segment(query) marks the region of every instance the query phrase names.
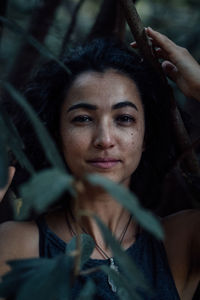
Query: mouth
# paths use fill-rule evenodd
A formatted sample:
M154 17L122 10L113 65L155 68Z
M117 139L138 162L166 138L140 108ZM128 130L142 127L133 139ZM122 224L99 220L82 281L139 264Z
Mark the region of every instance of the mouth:
M87 163L88 163L94 167L101 169L109 169L114 167L122 161L118 159L108 158L94 158L96 159L88 160Z

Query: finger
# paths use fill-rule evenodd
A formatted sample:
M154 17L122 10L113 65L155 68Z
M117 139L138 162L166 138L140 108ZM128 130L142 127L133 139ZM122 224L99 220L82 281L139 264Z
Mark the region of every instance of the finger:
M135 42L131 42L130 45L132 48L137 48L138 47L136 42L134 41Z
M153 49L155 50L155 53L157 58L167 60L168 58L168 56L165 51L162 50L164 49L158 48Z
M6 186L2 189L0 189L0 202L1 202L7 191L11 183L14 176L16 170L15 167L11 166L10 165L8 172L9 173L8 176L8 182Z
M176 82L179 74L178 71L177 67L175 65L168 61L164 61L162 64L162 67L165 74L171 79L175 82Z
M153 44L158 46L168 53L170 53L172 48L172 47L176 47L176 44L173 42L166 36L156 31L149 27L148 26L147 31L146 29L147 33L153 40Z
M136 41L134 41L130 43L130 46L134 48L137 48L138 46ZM153 42L152 38L149 37L149 41L152 42Z

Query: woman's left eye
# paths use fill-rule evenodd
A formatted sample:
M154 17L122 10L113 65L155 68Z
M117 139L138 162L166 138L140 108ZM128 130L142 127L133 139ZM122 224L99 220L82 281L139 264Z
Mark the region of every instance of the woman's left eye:
M74 117L72 121L74 123L87 123L92 121L92 118L86 115L81 115Z
M127 115L120 115L119 117L118 115L116 119L117 123L129 124L135 122L135 118L133 116Z

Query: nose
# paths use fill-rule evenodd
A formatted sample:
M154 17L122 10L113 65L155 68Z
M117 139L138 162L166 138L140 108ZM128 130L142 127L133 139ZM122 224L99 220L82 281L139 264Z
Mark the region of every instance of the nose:
M95 148L102 149L108 149L114 147L115 143L114 137L114 133L112 129L108 124L100 125L96 129L94 140L94 144Z

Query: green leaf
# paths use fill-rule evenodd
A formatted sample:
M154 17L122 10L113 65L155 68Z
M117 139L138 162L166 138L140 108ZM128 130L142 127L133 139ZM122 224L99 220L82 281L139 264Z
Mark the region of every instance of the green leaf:
M31 35L29 34L21 27L15 22L12 21L7 18L0 16L0 21L5 24L8 28L18 34L20 34L20 36L35 48L37 49L40 54L49 59L56 61L70 76L71 72L50 50L40 43Z
M150 291L150 288L148 283L144 277L143 273L142 272L136 265L133 260L122 248L120 244L114 237L110 231L104 224L97 216L94 216L94 218L101 231L103 236L106 243L110 248L113 254L115 260L125 276L129 282L130 285L130 282L133 289L133 287L138 288Z
M138 294L138 292L133 288L132 283L131 281L127 281L127 279L118 272L105 265L102 265L98 267L109 276L112 280L117 288L117 290L116 292L120 300L144 300Z
M0 109L1 113L0 114L0 126L4 143L5 144L10 148L19 162L23 169L25 167L30 174L34 174L34 169L32 165L28 159L23 151L24 146L20 136L19 135L16 128L10 119L10 118L7 113L1 105Z
M9 297L15 295L15 300L22 300L26 299L33 300L45 300L43 299L53 300L57 299L58 300L69 299L71 291L71 286L72 258L65 255L61 255L54 258L49 259L45 258L29 259L24 260L12 261L8 262L12 268L10 272L3 276L2 280L0 283L0 296Z
M56 167L66 171L66 169L65 165L60 156L54 142L53 141L50 137L49 134L44 126L37 116L35 112L25 99L13 86L6 82L1 81L2 86L6 89L17 103L22 107L29 117L33 125L41 144L48 158L52 165Z
M46 259L39 260L37 259L29 259L25 260L19 260L7 261L8 265L10 265L12 269L2 277L2 281L0 283L0 296L7 297L16 294L20 286L20 285L24 284L24 281L35 272L37 268L41 267L42 264L48 260Z
M96 290L96 286L94 282L90 279L88 279L81 291L77 299L78 300L91 300L95 299L93 298L95 294Z
M90 182L94 185L99 185L101 186L108 192L124 207L129 211L131 212L134 217L134 219L138 221L141 225L145 229L150 232L159 239L163 239L164 238L164 234L161 226L160 223L156 217L149 211L141 207L137 198L132 192L123 186L118 184L117 184L110 180L102 176L95 174L91 174L93 175L87 175L88 181Z
M8 157L6 149L6 146L0 134L0 189L5 187L8 181ZM2 131L1 125L0 128Z
M73 193L72 186L73 178L67 174L57 169L46 169L43 171L39 172L33 176L30 180L21 186L20 187L20 194L23 200L23 206L21 207L21 211L19 217L20 219L26 217L28 212L33 208L39 212L43 212L47 206L60 197L65 191L69 190Z
M71 287L71 273L72 259L66 255L62 255L55 258L49 259L43 264L38 268L36 268L34 273L26 280L23 285L21 285L19 290L17 296L16 300L22 300L26 299L33 300L37 299L38 300L42 300L46 299L51 300L57 300L70 299Z
M80 264L80 268L88 261L94 249L95 245L93 238L89 235L84 233L80 235L81 243L81 255ZM69 243L67 245L66 252L69 256L71 252L72 254L75 249L76 251L77 245L77 237L73 237Z

